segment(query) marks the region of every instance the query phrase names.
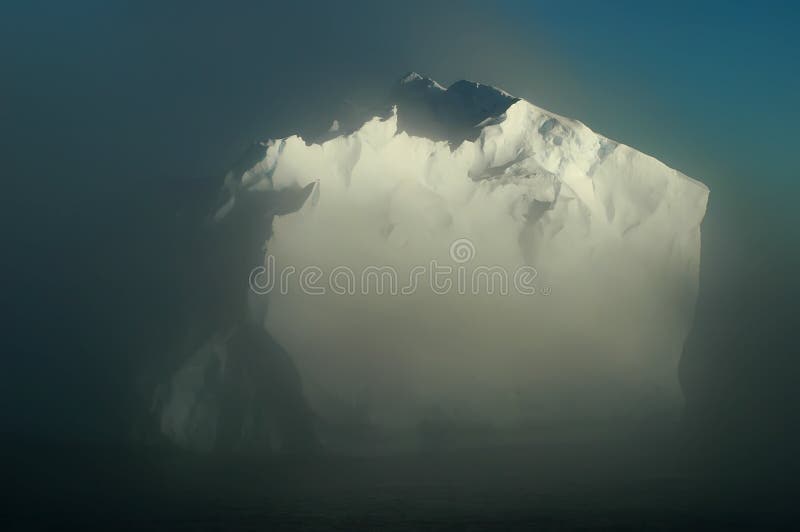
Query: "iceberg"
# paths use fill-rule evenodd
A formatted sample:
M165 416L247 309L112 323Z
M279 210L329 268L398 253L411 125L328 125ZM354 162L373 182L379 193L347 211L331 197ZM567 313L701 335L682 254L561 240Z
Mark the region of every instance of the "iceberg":
M676 417L683 406L677 366L692 323L698 285L702 222L710 190L703 184L630 147L599 135L578 121L554 114L494 87L461 80L448 88L412 72L394 87L392 109L348 130L338 119L324 142L308 142L298 135L267 142L253 165L227 177L216 222L223 223L242 205L286 191L308 191L298 209L258 218L265 259L254 264L249 281L248 315L287 352L297 370L308 406L327 428L366 426L396 434L419 432L421 427L440 426L516 431L623 422L637 423L657 416ZM167 403L165 433L181 434L179 398L190 396L176 384ZM188 377L203 371L185 369L173 382L195 382ZM207 353L193 358L193 364L218 357Z

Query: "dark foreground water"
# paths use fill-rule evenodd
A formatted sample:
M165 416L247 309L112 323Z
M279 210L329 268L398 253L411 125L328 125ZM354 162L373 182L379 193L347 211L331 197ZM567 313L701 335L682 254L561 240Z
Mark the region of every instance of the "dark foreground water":
M320 454L312 457L286 456L257 459L194 456L172 451L115 450L75 446L30 445L4 455L6 460L1 530L73 529L252 530L332 529L481 530L673 530L768 530L790 526L794 520L793 496L784 485L752 485L744 473L722 477L674 449L641 442L623 446L616 444L549 444L439 452L435 451L364 457Z

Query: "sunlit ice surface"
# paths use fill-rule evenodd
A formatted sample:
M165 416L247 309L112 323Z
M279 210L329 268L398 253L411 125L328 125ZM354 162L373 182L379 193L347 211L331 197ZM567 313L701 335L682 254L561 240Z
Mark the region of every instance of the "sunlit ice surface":
M249 316L285 349L299 372L303 393L327 437L359 427L390 433L396 442L414 442L431 431L529 436L599 426L635 425L652 418L675 419L683 404L677 365L692 321L698 286L700 231L709 191L698 182L629 147L598 135L580 122L555 115L492 87L460 81L448 89L413 73L401 81L397 107L345 132L335 123L329 139L315 144L297 136L267 142L262 157L239 176L229 175L216 219L219 224L253 198L288 190L308 191L298 210L262 217L264 252L249 282ZM225 331L218 331L175 377L162 417L163 431L186 445L213 440L219 411L212 406L198 418L195 407L211 360L224 372L226 355ZM429 124L439 124L434 134L424 134Z

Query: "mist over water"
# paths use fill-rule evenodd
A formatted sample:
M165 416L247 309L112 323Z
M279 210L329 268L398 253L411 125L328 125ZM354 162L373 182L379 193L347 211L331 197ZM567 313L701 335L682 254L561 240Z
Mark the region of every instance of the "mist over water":
M200 477L220 486L248 486L231 492L241 501L264 489L280 500L282 473L299 501L326 476L349 480L338 502L351 509L386 478L412 485L427 475L443 485L457 478L459 500L468 507L473 487L483 485L494 494L515 489L520 498L495 494L494 508L536 506L526 489L562 494L555 504L577 504L568 479L581 478L592 502L605 490L612 505L634 504L633 492L684 501L683 490L651 482L659 488L610 488L613 478L676 478L700 500L723 485L754 506L777 504L791 493L797 467L796 362L792 339L797 290L796 169L789 140L797 122L796 19L792 9L778 4L761 9L708 4L700 8L650 8L624 3L608 13L580 13L543 4L506 3L493 10L476 5L391 5L238 6L223 12L203 3L159 8L101 2L70 6L10 3L0 18L4 80L0 140L7 205L3 234L9 258L3 262L6 333L5 366L0 382L5 454L16 462L9 491L22 498L47 473L54 479L46 498L57 509L104 491L134 492L134 485L163 489L156 480L164 471L182 489ZM606 448L599 433L570 447L539 447L402 461L329 462L296 468L288 461L258 469L270 488L242 481L235 466L217 466L216 458L193 463L183 455L147 462L133 451L153 434L152 391L220 326L237 322L240 293L229 289L262 257L249 245L264 236L209 228L224 177L255 141L300 133L309 140L324 136L333 119L383 103L392 81L407 70L423 71L446 85L463 78L497 85L544 108L582 120L595 131L640 150L707 184L712 191L703 225L699 293L694 323L680 363L679 378L686 403L680 436L665 438L657 425L652 438ZM432 488L410 488L411 500L434 500L442 494ZM546 478L534 488L525 480L505 481L509 471L521 478ZM73 488L82 478L102 479L84 492ZM264 349L266 339L243 337L242 343ZM289 421L293 437L300 441L306 427ZM192 492L185 500L206 500L214 495ZM292 513L304 512L303 504L286 502ZM269 345L280 361L285 347ZM244 364L241 375L258 375ZM300 399L293 412L305 412Z

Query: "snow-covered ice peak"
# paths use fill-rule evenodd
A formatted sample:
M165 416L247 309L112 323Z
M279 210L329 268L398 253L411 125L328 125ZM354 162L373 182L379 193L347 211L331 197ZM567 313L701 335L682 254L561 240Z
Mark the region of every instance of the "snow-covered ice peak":
M446 140L456 145L467 139L474 140L480 133L480 124L488 119L500 115L517 99L500 89L493 87L463 80L457 81L446 89L435 81L412 72L399 80L391 96L392 102L400 108L398 127L400 131L406 131L412 134L440 140Z
M416 72L411 71L407 74L401 78L399 82L402 84L410 83L418 80L422 80L423 78L421 75Z
M415 72L410 72L399 80L399 85L416 85L436 90L445 91L444 87L434 80L426 78Z

